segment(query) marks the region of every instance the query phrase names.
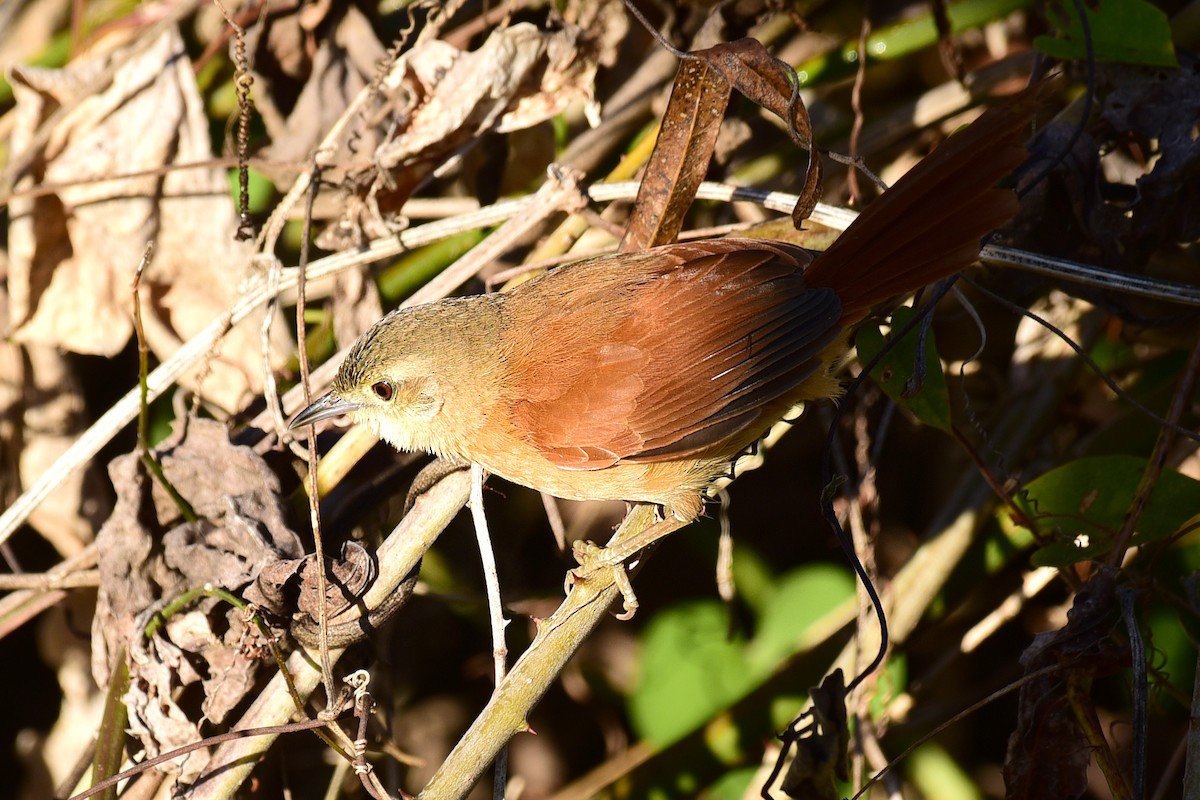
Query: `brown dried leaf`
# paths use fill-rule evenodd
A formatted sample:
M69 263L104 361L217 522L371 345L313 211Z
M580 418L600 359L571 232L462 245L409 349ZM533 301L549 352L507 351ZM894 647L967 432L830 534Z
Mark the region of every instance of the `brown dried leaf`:
M235 241L236 219L225 175L218 169L187 169L100 182L87 181L212 159L205 113L181 39L172 28L117 68L103 92L81 96L80 91L105 68L100 60L86 60L57 71L23 67L12 70L18 122L13 134L14 151L23 151L40 124L61 105L69 109L56 124L20 189L43 183L58 186L53 194L12 202L10 301L16 340L59 347L75 352L111 356L123 349L132 333L130 284L148 240L156 240L155 256L145 275L147 330L151 348L162 359L231 308L252 252L249 244ZM238 410L245 399L261 390L260 346L255 325L244 325L230 332L221 354L182 379L225 410ZM275 344L273 357L280 362L287 348L282 335Z
M1128 664L1128 654L1111 639L1116 573L1105 567L1077 594L1066 625L1062 629L1039 634L1020 659L1027 676L1051 666L1057 670L1026 682L1020 690L1017 726L1010 737L1003 771L1007 798L1068 798L1081 796L1088 787L1087 773L1092 751L1071 705L1067 690L1071 672L1091 676L1121 669Z
M7 273L4 254L0 251L0 504L8 503L46 471L74 442L87 425L84 400L80 386L63 353L56 348L34 345L23 347L12 342L8 314L10 305L4 279ZM109 510L104 491L84 491L85 486L95 486L98 480L96 471L90 468L72 474L30 514L28 522L63 555L73 555L94 538L94 532Z
M363 238L390 235L383 219L399 211L410 195L444 160L488 131L506 132L528 127L553 117L578 99L593 104L593 81L597 65L594 53L579 47L580 30L570 25L556 31L542 31L525 22L493 32L479 49L466 52L437 40L421 43L402 56L383 85L387 106L371 117L384 121L374 132L364 132L356 138L356 150L387 132L388 138L375 148L371 166L351 171L345 178L346 185L357 187L339 224L323 233L318 243L331 250L356 245Z
M693 54L721 72L734 87L747 98L783 119L794 142L809 152L809 162L799 200L792 214L794 225L799 228L812 212L821 195L821 173L820 160L812 139L812 128L806 107L794 89L794 74L788 66L770 54L760 42L754 39L745 38L736 41L722 44Z
M313 620L319 619L320 601L315 565L315 556L310 554L301 558L276 561L264 567L253 584L244 592L247 600L278 616L294 614L298 618L305 615ZM340 557L329 564L326 588L326 611L331 622L345 612L357 612L360 598L376 579L378 569L370 553L355 541L344 542Z
M311 60L303 45L307 33L301 10L274 17L248 30L248 46L254 52L255 108L261 114L272 142L263 153L267 160L297 165L292 176L345 111L352 99L373 79L377 64L387 55L365 16L356 7L339 5L334 11L342 14L329 35L322 36ZM302 85L289 110L282 108L277 96L293 92L296 81Z
M709 165L732 88L784 119L794 141L811 152L804 186L792 215L796 228L811 214L820 196L821 174L819 157L812 145L811 126L805 105L794 92L790 68L772 56L757 39L741 39L688 54L679 68L655 149L647 166L637 201L620 248L622 252L632 252L672 242L681 228L684 216Z
M672 242L682 228L684 217L708 169L732 89L722 72L702 60L688 58L680 63L655 147L642 179L634 209L620 246L620 252L636 252Z
M232 445L220 423L197 419L185 424L156 452L168 477L200 517L197 521L179 523L179 511L157 483L150 483L135 453L114 459L109 470L119 502L97 537L101 583L93 626L93 672L100 686L107 683L115 654L130 652L130 726L152 754L197 739L201 716L218 722L241 701L253 682L258 664L243 645L248 632L240 611L206 597L176 616L149 642L142 633L148 611L192 588L211 583L235 592L252 581L261 569L280 558L296 558L302 553L300 543L283 519L276 476L250 448ZM179 706L180 687L203 681L203 705L200 711ZM184 772L191 775L203 765L191 759Z
M812 707L802 720L806 722L804 733L795 739L796 755L789 767L781 788L790 797L799 800L833 800L841 795L836 784L849 780L848 753L850 736L846 706L846 686L841 668L824 677L820 686L811 689Z

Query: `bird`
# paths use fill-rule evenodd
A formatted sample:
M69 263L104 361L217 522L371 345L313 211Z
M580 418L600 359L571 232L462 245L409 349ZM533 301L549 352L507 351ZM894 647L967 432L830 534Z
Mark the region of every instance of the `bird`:
M839 395L838 370L848 355L852 333L874 308L965 269L977 260L982 238L1010 220L1020 208L1014 190L997 184L1022 163L1036 103L1026 94L986 110L975 122L951 136L873 201L823 253L785 242L744 238L693 241L581 260L546 272L505 292L457 297L396 310L383 317L354 344L338 370L331 389L292 419L293 429L346 414L400 450L425 451L456 463L472 463L517 484L570 500L620 500L653 504L685 523L702 515L709 487L730 472L731 463L796 404Z

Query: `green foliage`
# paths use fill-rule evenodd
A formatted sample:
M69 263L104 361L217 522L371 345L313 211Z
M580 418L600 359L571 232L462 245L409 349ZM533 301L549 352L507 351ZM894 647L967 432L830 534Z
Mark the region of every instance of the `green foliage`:
M1165 13L1145 0L1101 0L1083 4L1096 61L1163 67L1178 67L1173 45L1169 19ZM1035 47L1050 56L1065 60L1084 60L1087 55L1086 36L1074 1L1063 0L1047 8L1047 15L1059 30L1059 37L1039 36L1034 39Z
M707 788L703 796L711 800L739 800L746 796L748 790L758 771L758 767L746 767L729 771Z
M1034 565L1061 567L1098 557L1108 552L1132 505L1147 464L1146 458L1127 455L1115 455L1080 459L1052 470L1030 482L1014 501L1031 523L1040 540L1050 542L1032 555ZM1133 544L1143 544L1170 536L1195 520L1200 509L1200 482L1166 468L1158 478L1139 521L1133 539Z
M917 360L917 349L921 340L918 330L913 330L897 343L871 371L872 377L889 398L910 412L924 423L947 432L951 430L949 398L944 376L931 333L925 339L925 373L923 382L914 390L909 387ZM857 333L856 344L860 359L865 363L871 361L896 332L907 326L914 316L913 308L903 307L896 310L892 317L892 332L885 337L880 328L864 327Z
M377 282L380 293L387 304L395 304L422 286L485 238L485 232L472 230L452 236L404 255L382 271Z
M729 611L717 600L688 601L657 615L644 632L640 682L629 702L630 717L640 736L661 746L679 739L740 698L768 677L786 658L804 647L806 632L827 614L854 596L854 580L846 570L828 565L813 565L796 569L779 580L758 621L757 634L751 639L729 635Z
M896 60L937 44L938 32L932 13L927 12L874 31L868 36L865 49L869 63L874 61ZM989 22L1003 19L1014 11L1033 5L1029 0L967 0L949 5L947 12L953 34L980 27ZM809 60L796 68L801 86L815 86L852 75L857 68L858 46L856 40L847 43L840 49Z
M921 791L922 795L930 800L972 800L983 797L973 779L964 772L952 756L938 744L931 742L922 746L913 753L908 760L907 771L914 785Z

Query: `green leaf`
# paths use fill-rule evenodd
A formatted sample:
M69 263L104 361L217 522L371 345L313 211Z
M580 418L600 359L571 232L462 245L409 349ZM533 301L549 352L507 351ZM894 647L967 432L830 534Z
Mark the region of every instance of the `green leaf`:
M635 730L644 738L663 747L683 737L746 695L776 670L780 663L806 646L806 635L812 627L854 597L854 576L845 569L823 563L798 568L783 576L768 597L753 640L729 636L729 611L717 601L691 601L661 612L649 623L642 636L641 672L637 687L629 699L629 714ZM789 714L795 711L795 702L788 704Z
M726 773L709 786L702 796L707 800L740 800L745 797L757 775L758 767L744 767L731 770Z
M1164 67L1177 67L1178 63L1173 46L1169 19L1164 12L1145 0L1101 0L1083 3L1097 61ZM1065 60L1084 60L1087 55L1086 40L1075 2L1062 0L1047 9L1047 15L1059 30L1059 38L1038 35L1034 40L1035 47L1050 56Z
M781 662L804 647L806 635L812 626L840 606L854 597L855 583L853 576L845 569L834 565L818 563L801 567L791 571L780 579L778 587L764 611L755 638L747 648L747 661L760 674L770 673Z
M920 339L918 327L909 333L893 347L871 371L871 376L885 393L895 402L910 412L923 423L947 432L951 431L951 419L948 393L944 376L931 333L926 337L924 382L914 389L909 385L912 378ZM859 357L864 364L868 363L882 350L885 343L891 340L892 332L886 338L880 328L864 327L857 332L856 341ZM893 332L902 330L914 317L913 308L902 307L893 312L891 328Z
M1051 542L1033 554L1034 565L1060 567L1099 557L1109 551L1132 503L1148 461L1144 458L1128 455L1113 455L1081 459L1052 470L1030 482L1014 501L1031 522L1035 534ZM1196 517L1200 509L1200 482L1168 469L1162 472L1151 492L1134 534L1133 543L1140 545L1170 536Z
M914 786L920 791L921 795L932 800L974 800L983 796L972 778L945 749L935 742L929 742L916 750L908 759L907 770Z
M664 746L687 734L747 691L755 681L744 659L742 641L728 638L728 613L720 602L695 600L657 614L644 632L640 681L629 702L630 718L640 737Z

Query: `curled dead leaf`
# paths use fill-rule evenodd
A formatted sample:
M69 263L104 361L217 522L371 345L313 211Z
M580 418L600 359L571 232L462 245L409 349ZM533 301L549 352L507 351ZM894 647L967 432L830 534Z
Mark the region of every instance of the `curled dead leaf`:
M212 167L186 167L212 159L206 115L180 35L173 28L123 61L99 93L82 93L106 69L102 60L85 58L60 71L21 67L12 69L17 121L12 138L15 153L36 145L35 132L56 112L61 114L18 189L51 184L53 193L12 200L10 229L10 309L16 340L109 357L123 350L133 333L131 281L148 241L156 241L155 255L144 276L143 310L150 347L163 359L227 311L237 299L252 253L250 245L234 240L237 222L225 172ZM261 389L261 348L256 326L243 324L229 333L220 351L181 380L225 411L235 411ZM281 364L288 347L283 333L272 344L272 360Z
M93 673L99 685L107 684L116 654L130 653L130 689L126 696L131 728L151 754L198 740L200 719L220 721L244 699L257 677L259 647L247 646L258 637L257 630L247 625L242 611L208 595L200 598L179 613L171 616L151 639L143 633L150 616L184 592L209 585L237 592L274 560L299 557L302 545L283 519L277 477L250 448L233 445L221 423L198 419L178 424L175 434L155 452L167 477L195 511L199 519L184 523L177 507L158 484L149 479L136 453L116 458L109 467L118 503L97 537L101 581L93 627ZM182 707L180 688L199 682L204 688L200 709ZM189 759L183 770L185 777L201 769L203 759Z

